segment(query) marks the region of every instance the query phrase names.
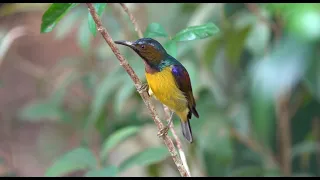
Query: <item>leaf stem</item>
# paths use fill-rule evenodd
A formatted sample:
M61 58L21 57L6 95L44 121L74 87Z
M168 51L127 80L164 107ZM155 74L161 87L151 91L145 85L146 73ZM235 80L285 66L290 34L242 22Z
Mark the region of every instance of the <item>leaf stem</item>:
M135 18L132 14L132 13L129 12L128 8L124 3L120 3L120 4L125 12L127 13L129 17L135 28L135 30L138 34L139 38L142 38L143 36L143 34L140 28L139 27L139 26Z

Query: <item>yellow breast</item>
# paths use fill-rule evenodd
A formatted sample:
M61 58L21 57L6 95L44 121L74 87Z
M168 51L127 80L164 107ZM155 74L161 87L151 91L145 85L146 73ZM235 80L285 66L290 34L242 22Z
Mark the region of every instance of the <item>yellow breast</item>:
M161 72L154 73L152 74L146 73L146 78L150 89L149 90L149 94L152 93L155 97L157 99L162 103L169 107L172 110L176 112L181 112L186 110L187 106L187 100L184 95L182 91L178 88L175 82L175 80L171 72L171 67L166 67L168 68L164 68Z

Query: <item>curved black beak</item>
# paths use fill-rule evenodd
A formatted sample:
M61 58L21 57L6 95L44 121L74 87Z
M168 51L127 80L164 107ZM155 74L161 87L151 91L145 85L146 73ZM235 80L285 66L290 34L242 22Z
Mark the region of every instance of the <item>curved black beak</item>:
M130 47L131 48L134 50L136 50L136 48L134 42L128 41L113 41L117 44L118 44Z

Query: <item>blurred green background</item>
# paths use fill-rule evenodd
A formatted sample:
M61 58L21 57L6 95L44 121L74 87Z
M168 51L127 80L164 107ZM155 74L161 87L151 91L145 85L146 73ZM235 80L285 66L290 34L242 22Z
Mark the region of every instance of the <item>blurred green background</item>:
M226 3L173 3L167 4L161 3L143 4L126 3L144 33L150 23L159 23L171 38L180 31L191 26L214 23L220 31L205 39L181 42L177 43L176 57L188 70L191 80L200 118L190 120L195 140L191 145L183 139L178 118L174 116L174 124L185 151L192 176L320 176L320 170L320 37L320 4L269 3L261 4ZM133 83L99 33L94 37L88 27L88 9L85 4L81 4L67 13L50 33L40 34L41 18L50 4L30 3L19 4L3 3L0 7L0 176L180 176L166 148L157 136L157 129L142 100L136 91ZM114 40L136 40L138 37L130 20L119 4L108 4L101 15L103 24ZM119 47L121 52L127 59L142 81L145 81L143 63L139 57L126 47ZM154 100L159 115L164 121L164 112L161 104ZM162 43L166 42L166 38L155 38Z

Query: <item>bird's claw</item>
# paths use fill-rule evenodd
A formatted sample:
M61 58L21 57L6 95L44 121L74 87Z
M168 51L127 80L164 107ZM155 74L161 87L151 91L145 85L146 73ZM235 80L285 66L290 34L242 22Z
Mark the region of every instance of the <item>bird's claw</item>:
M139 89L138 87L138 92L141 93L149 91L148 90L148 85L149 84L145 83L141 85Z
M173 111L170 116L170 118L166 126L159 131L158 133L158 137L162 137L168 134L169 129L171 125L173 118L172 120Z
M169 126L166 126L160 130L157 135L159 136L157 137L162 137L168 134L169 128Z

